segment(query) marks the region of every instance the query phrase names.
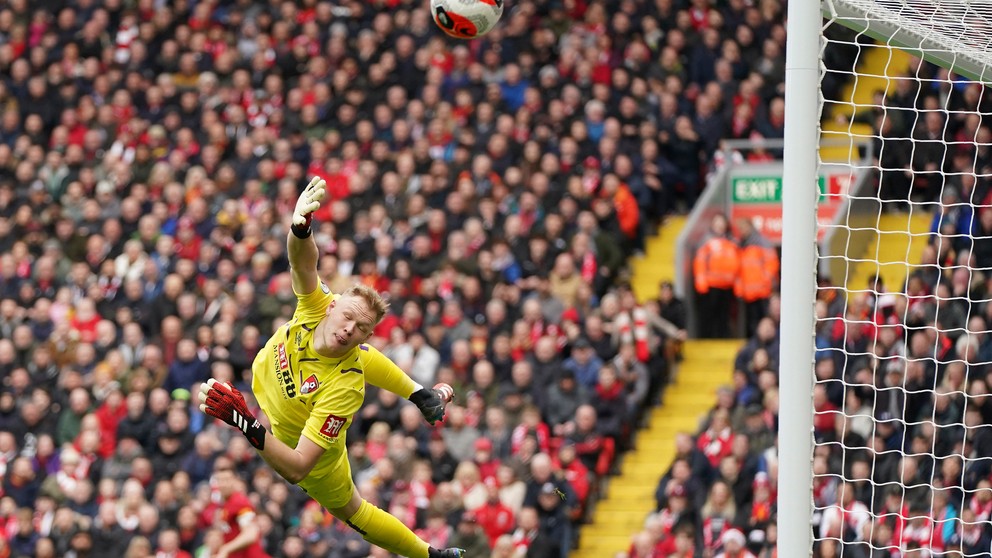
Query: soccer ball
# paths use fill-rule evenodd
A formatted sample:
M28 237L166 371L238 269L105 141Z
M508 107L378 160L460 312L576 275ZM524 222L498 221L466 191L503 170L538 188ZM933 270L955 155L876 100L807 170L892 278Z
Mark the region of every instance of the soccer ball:
M479 37L490 31L496 25L502 14L505 0L430 0L430 6L431 14L438 27L450 36L461 39L471 39Z

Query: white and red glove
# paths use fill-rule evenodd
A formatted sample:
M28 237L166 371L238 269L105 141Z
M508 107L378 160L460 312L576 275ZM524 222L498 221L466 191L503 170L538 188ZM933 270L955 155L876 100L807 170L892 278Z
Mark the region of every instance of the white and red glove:
M211 379L201 385L198 397L199 409L206 414L222 421L234 427L242 432L252 446L259 450L264 450L265 434L266 430L249 410L243 395L234 386Z
M299 197L294 211L292 225L292 230L295 235L300 238L307 238L310 234L310 230L312 219L312 213L320 207L322 201L326 195L326 181L320 177L314 176Z

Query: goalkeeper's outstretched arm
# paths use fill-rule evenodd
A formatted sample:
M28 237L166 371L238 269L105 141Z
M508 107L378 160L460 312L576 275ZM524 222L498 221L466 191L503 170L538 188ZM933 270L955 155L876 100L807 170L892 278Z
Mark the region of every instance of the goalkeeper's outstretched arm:
M299 483L308 475L324 452L323 448L305 436L301 436L296 448L292 448L274 436L264 428L250 411L241 393L231 385L211 379L201 385L198 395L199 407L201 411L230 425L241 431L267 464L283 478L293 484Z
M311 229L312 219L312 213L317 210L326 194L326 182L318 177L313 177L298 199L292 219L291 231L287 236L287 252L291 270L292 285L295 292L301 295L309 294L317 288L319 281L317 270L319 251L313 238Z

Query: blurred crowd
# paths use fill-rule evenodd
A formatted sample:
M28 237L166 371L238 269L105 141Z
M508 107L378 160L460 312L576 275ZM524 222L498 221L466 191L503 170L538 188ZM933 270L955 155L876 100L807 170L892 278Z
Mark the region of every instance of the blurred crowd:
M435 546L464 546L475 556L564 556L645 406L659 395L684 334L684 309L666 284L659 297L640 304L627 285L626 261L665 214L692 206L721 138L782 137L783 11L780 1L537 1L513 2L497 29L479 41L457 42L442 37L419 2L73 0L69 2L11 0L0 5L0 531L0 556L219 556L231 487L219 488L214 469L237 470L236 490L254 506L265 552L279 557L377 555L352 531L308 504L303 494L273 477L244 440L206 420L190 401L200 382L210 376L244 385L254 354L296 304L287 270L285 234L300 186L314 173L328 180L330 199L316 216L321 278L336 291L358 280L388 293L393 307L373 341L423 385L447 380L461 395L441 430L427 429L411 407L373 389L348 439L361 494L414 526Z

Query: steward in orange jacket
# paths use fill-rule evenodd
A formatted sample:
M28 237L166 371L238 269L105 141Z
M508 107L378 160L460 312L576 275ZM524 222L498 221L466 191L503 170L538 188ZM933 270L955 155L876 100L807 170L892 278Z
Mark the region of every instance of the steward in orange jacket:
M727 234L729 229L727 219L720 213L712 218L710 225L710 235L698 249L694 257L693 272L700 319L699 335L704 338L725 338L730 336L730 319L731 309L734 304L734 288L740 272L740 255L738 246Z
M753 226L749 220L743 219L738 222L738 230L741 238L740 261L740 271L735 286L735 295L745 302L747 329L748 336L753 334L759 321L767 314L768 301L777 287L779 280L779 258L775 249Z

